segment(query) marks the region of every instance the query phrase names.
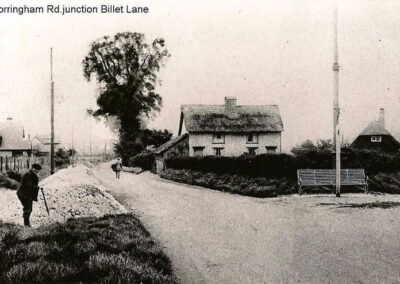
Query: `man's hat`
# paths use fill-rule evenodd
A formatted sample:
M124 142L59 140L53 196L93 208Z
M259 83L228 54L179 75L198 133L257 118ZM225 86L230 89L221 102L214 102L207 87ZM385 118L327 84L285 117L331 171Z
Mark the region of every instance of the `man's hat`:
M33 164L32 167L32 169L38 170L42 170L42 166L39 164Z

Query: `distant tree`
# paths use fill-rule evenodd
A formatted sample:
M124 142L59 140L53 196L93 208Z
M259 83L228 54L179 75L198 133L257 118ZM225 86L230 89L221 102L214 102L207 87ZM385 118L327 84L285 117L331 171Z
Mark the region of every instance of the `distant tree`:
M158 130L152 129L153 130L146 129L142 131L142 143L143 143L145 147L153 145L156 147L160 146L171 139L172 135L173 134L166 129L162 130Z
M310 140L306 140L299 145L297 145L291 149L291 152L296 155L299 154L306 152L312 151L316 151L317 149L317 145L316 147L315 143Z
M84 59L82 63L85 78L89 81L94 75L99 85L100 94L97 99L98 110L87 110L93 117L102 117L106 119L116 117L119 121L119 141L115 148L117 154L121 155L124 161L128 161L129 157L141 150L142 146L138 139L143 119L160 110L162 103L162 98L155 90L158 83L158 74L164 62L170 55L162 38L155 39L151 44L146 43L144 35L139 33L125 32L118 33L113 37L105 36L92 43L88 54Z
M291 149L291 152L296 155L303 154L305 153L314 151L319 152L323 152L327 151L328 152L332 151L333 146L331 140L329 139L318 139L316 143L310 140L307 140L296 146Z
M77 151L74 149L71 148L66 151L69 157L72 157L73 155L77 155Z
M69 157L70 159L69 151L63 148L59 148L55 153L55 165L58 167L62 167L70 164L70 162Z
M330 139L319 139L316 146L318 151L331 151L333 148L332 140Z

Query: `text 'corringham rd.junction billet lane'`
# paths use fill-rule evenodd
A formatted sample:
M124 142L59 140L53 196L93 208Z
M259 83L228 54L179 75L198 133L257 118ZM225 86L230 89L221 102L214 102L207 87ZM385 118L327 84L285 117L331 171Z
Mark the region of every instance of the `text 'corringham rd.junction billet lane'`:
M32 6L26 5L16 6L12 5L4 6L0 6L0 14L15 14L19 15L30 14L57 14L61 15L72 14L136 14L149 13L149 7L145 6L118 5L100 5L96 6L80 5L75 6L61 5L50 5L38 6Z

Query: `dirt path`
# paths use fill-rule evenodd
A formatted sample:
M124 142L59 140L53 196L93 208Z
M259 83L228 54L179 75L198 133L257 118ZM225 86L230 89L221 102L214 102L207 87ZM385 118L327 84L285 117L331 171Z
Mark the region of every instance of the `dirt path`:
M343 195L340 199L329 196L292 196L269 199L250 198L167 182L149 173L138 175L122 173L120 180L116 180L108 163L95 168L93 173L111 192L119 200L139 213L142 221L154 237L160 241L171 258L183 283L345 283L392 283L400 281L400 196ZM387 209L378 208L387 205Z

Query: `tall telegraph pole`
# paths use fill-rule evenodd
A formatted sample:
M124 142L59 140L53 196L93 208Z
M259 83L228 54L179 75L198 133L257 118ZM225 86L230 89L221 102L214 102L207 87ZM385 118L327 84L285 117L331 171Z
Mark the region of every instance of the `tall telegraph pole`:
M334 13L334 56L333 71L334 87L333 110L333 147L336 153L336 196L340 198L340 174L341 170L340 161L340 135L339 118L340 114L339 101L339 69L340 67L338 63L338 49L337 20L338 16L337 7L337 3L335 0Z
M51 147L50 151L51 159L51 163L50 174L54 174L55 170L54 151L54 91L53 72L53 52L51 47L50 50L50 59L51 79Z
M72 154L71 152L72 159L72 163L73 167L75 165L75 161L74 156L75 156L74 141L74 126L72 126L72 137L71 148Z
M90 131L90 136L89 140L90 138L89 145L89 161L92 162L92 138L91 133Z

